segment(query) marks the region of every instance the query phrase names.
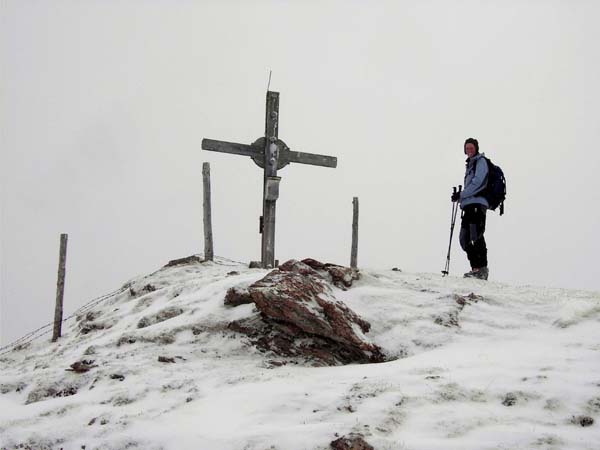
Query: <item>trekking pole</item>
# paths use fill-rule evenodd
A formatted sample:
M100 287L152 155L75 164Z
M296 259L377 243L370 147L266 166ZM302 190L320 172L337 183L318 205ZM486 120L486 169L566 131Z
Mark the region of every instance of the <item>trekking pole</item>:
M459 208L458 201L456 201L452 203L451 220L449 245L448 250L445 268L442 272L443 276L449 275L451 249L451 247L454 227L457 213ZM458 190L459 197L462 190L462 185L459 185ZM457 194L457 190L456 187L453 187L453 194Z

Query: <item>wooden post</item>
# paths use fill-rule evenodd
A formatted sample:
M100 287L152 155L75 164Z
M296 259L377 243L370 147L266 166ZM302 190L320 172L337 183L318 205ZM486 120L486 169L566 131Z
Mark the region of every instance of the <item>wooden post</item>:
M67 249L68 234L61 234L60 237L59 265L58 270L57 285L56 298L53 333L52 342L54 342L61 336L63 313L63 303L65 279Z
M357 268L358 239L358 230L359 208L359 201L358 197L353 197L353 215L352 236L351 259L351 268Z
M265 139L264 160L264 177L263 210L262 259L262 264L263 268L272 268L275 264L275 237L276 215L276 202L279 195L279 183L280 179L277 175L279 153L279 149L277 145L278 134L279 110L279 92L267 91L266 103Z
M203 165L203 207L204 217L203 221L204 227L204 257L206 261L213 261L214 257L211 209L211 198L210 175L210 164L206 161Z

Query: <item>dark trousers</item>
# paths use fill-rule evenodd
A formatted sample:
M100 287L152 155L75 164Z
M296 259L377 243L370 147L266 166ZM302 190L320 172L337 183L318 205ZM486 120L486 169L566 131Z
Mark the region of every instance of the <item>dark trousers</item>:
M461 247L466 253L472 268L478 268L487 267L487 249L484 236L486 219L486 213L487 209L483 206L478 204L471 204L464 207L461 218L461 226L459 239Z

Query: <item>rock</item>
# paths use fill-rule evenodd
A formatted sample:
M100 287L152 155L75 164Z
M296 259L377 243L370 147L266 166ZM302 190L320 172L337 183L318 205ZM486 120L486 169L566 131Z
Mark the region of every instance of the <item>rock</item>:
M95 360L82 360L74 363L70 365L70 369L64 369L67 371L72 371L78 373L83 373L88 372L91 368L98 367L98 366L93 364Z
M175 358L162 356L159 356L158 359L159 362L168 363L175 363Z
M37 386L30 392L25 403L25 404L29 404L38 402L44 400L48 398L61 397L65 397L74 395L78 393L78 388L76 385L70 384L61 385L57 383L57 384Z
M227 306L233 307L245 304L253 303L253 300L247 288L239 287L233 287L228 290L223 303Z
M136 342L137 341L137 337L133 335L129 335L127 334L120 337L117 342L117 346L119 347L125 344L132 344Z
M0 384L0 394L6 394L10 392L20 392L26 388L27 386L25 383L21 382L14 382L16 383L12 383Z
M291 260L269 273L262 279L250 286L248 290L262 316L231 323L229 328L252 337L253 343L262 349L286 356L300 356L331 365L337 364L379 362L384 361L384 357L379 347L367 341L364 335L370 328L370 324L361 318L343 303L335 299L331 288L322 276L306 263ZM317 268L322 264L314 261L310 262Z
M580 416L573 416L571 419L571 423L578 425L582 427L586 427L590 426L594 424L594 420L592 417L583 415L578 415Z
M344 436L331 442L330 447L335 450L374 450L374 448L364 440L364 436L360 434L356 433L352 433L347 436Z
M310 275L325 281L326 278L321 275L318 271L322 269L324 265L316 260L307 259L301 262L296 260L289 260L279 267L279 271L290 272L294 272L303 275ZM307 262L311 262L312 266L307 263Z
M177 316L183 313L185 311L181 308L177 307L169 307L164 309L153 315L144 317L139 320L137 327L139 328L143 328L159 323Z
M315 366L330 366L347 364L359 362L364 363L371 362L362 351L344 346L332 340L309 334L304 332L292 324L279 322L258 316L229 323L229 329L246 335L250 338L250 342L262 351L268 351L280 356L301 358L311 362Z
M124 381L125 377L124 375L115 373L110 375L110 379L116 379L114 380Z
M139 292L135 290L132 286L129 288L129 292L132 298L138 297L138 296L153 292L157 290L157 288L150 284L146 284L148 285L143 286L141 290Z
M227 273L227 276L235 276L241 274L237 271L231 271Z
M515 393L510 392L506 394L502 402L503 405L506 406L512 406L516 404L517 402L517 397Z
M83 334L87 334L93 331L101 330L106 328L105 324L101 322L90 322L84 321L80 323L80 333Z
M249 264L249 268L252 269L258 268L258 269L262 268L262 265L260 261L251 261Z
M313 259L308 258L301 261L317 271L324 272L328 274L331 281L337 287L345 290L352 286L353 281L360 279L360 272L356 269L327 263L327 264L322 263Z
M194 264L203 262L203 259L196 255L194 255L187 257L173 260L169 261L164 267L172 267L182 265Z
M402 272L402 270L396 267L395 267L391 269L393 270L391 271Z

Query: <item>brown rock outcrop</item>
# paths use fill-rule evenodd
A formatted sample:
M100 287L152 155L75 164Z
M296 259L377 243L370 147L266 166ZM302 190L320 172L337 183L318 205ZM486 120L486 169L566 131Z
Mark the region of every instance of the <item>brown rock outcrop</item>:
M234 307L239 305L253 303L253 300L247 288L244 288L236 286L229 289L226 294L224 301L224 305Z
M330 447L334 450L374 450L374 448L364 440L364 436L356 433L352 433L347 436L344 436L331 442Z
M316 271L328 273L331 283L339 288L345 290L352 286L353 281L360 279L360 275L359 270L330 263L322 263L313 259L308 258L301 261Z
M369 332L370 324L361 318L343 303L335 299L332 289L323 276L312 267L302 262L290 260L248 288L248 292L261 314L261 318L234 322L229 325L231 329L248 335L259 348L270 350L277 354L288 356L302 356L328 365L352 363L382 362L384 357L379 347L367 341L363 333ZM310 261L315 268L321 263Z

